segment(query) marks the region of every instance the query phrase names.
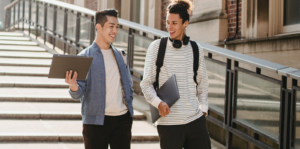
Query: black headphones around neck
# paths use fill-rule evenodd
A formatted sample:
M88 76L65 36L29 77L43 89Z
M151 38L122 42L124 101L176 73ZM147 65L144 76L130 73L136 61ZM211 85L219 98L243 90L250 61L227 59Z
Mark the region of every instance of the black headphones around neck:
M169 40L171 41L174 48L181 48L182 46L182 42L183 44L183 45L187 45L189 43L190 37L186 35L184 35L184 37L182 41L178 40L172 40L169 36Z

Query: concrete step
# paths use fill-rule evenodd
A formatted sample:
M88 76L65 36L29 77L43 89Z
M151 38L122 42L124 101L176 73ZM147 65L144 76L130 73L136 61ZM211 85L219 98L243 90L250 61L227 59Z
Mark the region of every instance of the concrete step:
M0 143L0 149L84 149L84 145L83 143L71 142L52 142L54 143L48 142L40 142L36 143ZM159 149L160 147L159 142L132 142L131 145L131 149Z
M134 67L144 67L145 62L143 61L134 61L133 64Z
M30 52L45 52L47 51L43 48L38 46L29 46L13 45L1 45L0 47L0 51L15 51Z
M24 36L23 33L13 32L0 32L0 36L5 36L18 37L23 37Z
M51 99L55 100L64 99L70 99L70 96L67 88L65 89L46 88L27 88L9 87L4 87L0 88L0 99L5 99L9 98L12 100L16 99L15 98L19 99L23 99L23 101L29 100L30 98L35 99L42 102L42 99Z
M143 56L134 56L134 61L140 61L144 62L145 61L145 57Z
M82 120L0 120L1 127L0 128L0 142L38 142L45 141L49 142L68 141L78 142L82 142ZM135 121L134 119L132 129L132 141L157 141L159 140L156 128L147 122L143 121Z
M27 41L14 41L4 40L0 40L0 45L15 45L30 46L36 46L39 45L35 42Z
M48 67L32 67L16 66L0 66L0 75L4 75L19 76L45 76L47 77L49 73L50 68Z
M80 120L82 119L81 112L81 104L79 103L51 103L29 102L0 102L0 119L52 119L73 120ZM134 111L134 120L145 120L146 116L141 113L142 112Z
M39 59L52 59L53 55L47 52L28 52L12 51L0 51L0 58L22 58Z
M41 77L23 76L0 76L0 87L22 87L41 88L68 88L69 86L70 85L66 84L64 79L50 79L46 77Z
M18 37L4 36L0 36L0 40L4 40L17 41L30 41L30 39L26 37Z
M22 66L39 67L50 67L51 65L52 60L42 59L33 59L21 58L23 59L19 58L1 58L0 61L0 66Z

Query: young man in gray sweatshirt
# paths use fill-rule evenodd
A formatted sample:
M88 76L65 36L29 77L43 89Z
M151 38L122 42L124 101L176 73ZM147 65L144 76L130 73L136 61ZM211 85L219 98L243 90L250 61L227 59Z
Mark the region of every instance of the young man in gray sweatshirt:
M75 71L72 79L71 77L72 71L67 71L65 80L70 86L69 92L72 98L81 100L81 109L83 125L83 132L84 144L86 149L107 149L109 143L111 149L130 149L133 110L132 105L133 96L132 83L129 67L125 61L121 52L111 45L117 36L119 25L117 17L118 13L114 8L101 11L95 13L95 27L97 31L96 38L92 45L81 52L77 55L93 56L93 60L87 76L86 80L76 80L78 75Z

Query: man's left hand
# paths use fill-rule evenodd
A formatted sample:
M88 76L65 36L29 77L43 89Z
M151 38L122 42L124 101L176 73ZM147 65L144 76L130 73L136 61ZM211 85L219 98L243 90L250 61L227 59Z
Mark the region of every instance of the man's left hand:
M207 114L206 111L205 113L204 111L203 114L206 118Z

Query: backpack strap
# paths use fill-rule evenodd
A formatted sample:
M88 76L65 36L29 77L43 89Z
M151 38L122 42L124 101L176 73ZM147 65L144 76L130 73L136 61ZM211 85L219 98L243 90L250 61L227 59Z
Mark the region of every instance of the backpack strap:
M194 60L193 64L194 78L194 82L196 83L196 87L198 86L197 79L197 73L199 65L199 49L197 43L194 41L190 40L191 45L193 50L193 56Z
M155 90L157 90L159 86L159 76L160 70L163 65L164 58L165 54L166 48L168 37L162 37L160 43L157 56L156 65L156 80L153 84Z

